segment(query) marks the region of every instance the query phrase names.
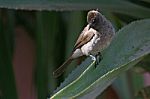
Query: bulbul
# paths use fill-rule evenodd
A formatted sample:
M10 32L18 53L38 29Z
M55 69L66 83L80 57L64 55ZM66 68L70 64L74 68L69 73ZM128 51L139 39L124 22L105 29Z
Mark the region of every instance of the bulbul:
M61 75L69 64L75 59L85 56L89 56L93 59L91 60L97 60L97 57L100 53L102 51L109 46L110 43L115 34L115 31L112 25L109 20L106 19L99 11L95 10L92 10L88 12L87 17L87 25L81 33L76 42L74 46L74 48L70 57L57 69L53 72L54 77L57 77Z

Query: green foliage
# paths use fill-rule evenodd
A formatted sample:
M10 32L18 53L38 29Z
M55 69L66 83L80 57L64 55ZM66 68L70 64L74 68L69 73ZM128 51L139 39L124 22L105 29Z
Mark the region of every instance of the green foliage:
M143 73L146 72L150 72L150 65L149 67L150 61L150 54L146 56L145 56L143 60L137 64L135 68L133 69L137 72Z
M53 91L56 87L64 78L64 76L57 80L53 77L52 73L56 67L60 65L70 54L72 50L74 43L78 35L86 24L86 18L85 14L82 10L87 10L99 8L99 9L112 23L117 30L128 23L135 20L140 19L150 18L149 0L107 0L52 0L0 0L0 8L7 8L5 9L0 9L0 97L7 99L17 99L18 95L16 91L15 79L14 74L13 68L12 61L13 52L15 48L14 41L14 30L17 24L25 27L28 33L32 38L35 42L36 48L36 61L35 68L36 66L35 74L33 73L35 76L35 84L37 91L37 95L38 99L45 99L48 94L52 94ZM95 97L98 95L109 85L122 73L131 68L135 64L142 59L138 66L144 68L144 70L149 71L149 58L143 58L148 52L150 48L148 50L149 44L146 46L149 41L150 35L150 27L149 29L150 24L149 20L143 20L134 22L120 30L109 48L103 53L104 60L102 60L99 66L95 69L92 62L89 58L85 61L71 73L54 93L53 97L70 96L77 97L91 97L88 95L93 94L91 96ZM139 84L136 85L134 82L138 83L139 79L132 74L124 74L120 77L123 83L119 85L120 91L119 96L127 95L128 99L134 99L130 95L133 90L131 87L139 87ZM20 11L21 9L27 10L29 11ZM133 81L128 83L131 78ZM16 9L12 11L7 9ZM121 83L117 79L116 82ZM70 70L70 67L67 72L67 74ZM72 66L76 66L73 63ZM130 79L127 76L131 77ZM37 11L30 11L35 10Z
M34 10L50 10L48 11L54 10L58 11L69 10L86 10L98 8L103 11L107 11L112 12L125 14L136 17L143 18L149 18L150 16L150 11L147 7L141 6L138 4L130 2L132 1L126 0L108 0L110 1L102 0L83 0L70 0L72 1L66 0L33 0L16 0L14 1L10 0L8 1L0 0L0 7L3 8L19 9Z
M15 81L14 73L13 68L12 62L13 54L13 48L14 42L13 38L14 32L14 24L15 26L14 19L14 11L10 11L12 10L6 12L7 16L8 15L7 19L8 24L6 25L5 26L2 20L2 17L0 17L0 98L5 99L11 99L9 98L17 99L17 95Z

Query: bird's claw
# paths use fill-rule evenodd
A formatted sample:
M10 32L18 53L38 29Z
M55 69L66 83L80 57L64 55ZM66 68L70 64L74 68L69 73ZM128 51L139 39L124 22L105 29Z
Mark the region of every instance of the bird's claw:
M93 61L96 61L96 57L92 55L89 56L91 57Z
M95 68L96 68L98 64L99 64L102 59L102 56L100 52L95 56L91 55L89 56L91 57L94 62L95 60Z
M102 59L103 58L100 52L98 54L98 60L97 58L98 62L99 64Z
M96 69L96 67L100 62L102 60L102 56L100 52L96 55L96 60L95 67Z

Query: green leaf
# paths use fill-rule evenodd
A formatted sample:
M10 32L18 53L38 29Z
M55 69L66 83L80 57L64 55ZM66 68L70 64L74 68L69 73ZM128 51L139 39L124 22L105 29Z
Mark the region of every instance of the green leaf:
M54 66L58 66L61 62L62 58L63 60L64 53L63 53L65 48L64 43L65 41L62 39L67 36L61 32L64 31L62 32L66 33L65 30L61 17L61 15L60 13L52 12L37 12L36 14L37 22L36 43L37 51L37 55L36 72L36 82L35 82L37 86L38 99L45 99L49 93L53 92L57 84L56 81L53 76L52 73L54 70ZM58 50L62 49L61 50L61 51ZM57 41L57 45L56 43Z
M150 61L150 54L146 56L145 56L142 61L141 61L135 66L134 71L139 72L137 73L150 72L150 65L149 67Z
M5 26L2 20L4 19L1 16L0 19L0 99L18 99L16 87L15 80L14 72L13 67L12 61L13 55L14 35L14 25L15 27L14 19L14 15L15 15L14 11L10 10L8 11L6 11L7 17L4 17L7 19L7 23Z
M119 95L120 99L133 99L133 98L134 94L133 96L132 86L129 85L131 85L129 81L129 77L127 76L132 76L128 74L131 74L129 72L125 72L125 73L120 74L117 79L113 82L113 86L115 89L116 91L117 89L117 95Z
M150 12L149 8L143 7L145 6L141 6L138 4L133 4L135 3L128 1L130 0L108 0L110 1L104 0L85 0L52 0L0 0L0 8L18 9L35 10L61 10L59 11L66 10L86 10L99 8L101 10L114 12L119 13L130 15L137 17L144 18L149 18L150 16Z
M60 33L61 29L59 27L60 22L62 25L63 23L61 23L60 19L60 14L56 12L42 12L42 16L44 28L45 39L43 39L47 42L44 43L46 47L46 57L48 69L47 72L48 70L48 93L52 93L55 88L56 88L57 84L56 81L57 83L56 78L55 80L52 74L52 71L53 73L55 67L53 66L58 66L58 62L56 58L54 57L57 57L62 58L58 56L55 52L57 52L57 48L58 48L56 45L56 38L58 38L58 37L61 32ZM61 47L62 44L58 42L58 45ZM59 53L58 54L62 56L64 56Z
M57 89L55 93L51 98L51 99L68 98L88 98L92 99L98 95L114 81L117 76L129 69L138 62L142 59L142 57L150 53L150 19L144 19L146 20L137 21L130 24L126 26L117 32L110 46L104 51L103 55L103 59L97 67L96 69L94 66L94 62L86 68L87 65L89 65L85 63L90 61L88 60L87 60L80 66L74 71L69 76L61 85L60 88Z
M36 14L37 22L37 27L36 40L37 56L36 71L36 79L37 91L38 99L43 99L47 97L47 93L48 77L48 73L47 71L48 69L46 57L46 45L45 47L46 42L45 38L44 27L42 23L43 23L42 17L42 13L41 12L37 12Z

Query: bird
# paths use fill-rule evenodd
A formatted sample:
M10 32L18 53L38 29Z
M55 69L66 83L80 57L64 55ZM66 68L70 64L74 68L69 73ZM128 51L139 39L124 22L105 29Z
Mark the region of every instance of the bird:
M80 34L74 46L72 53L68 59L59 67L53 73L54 77L58 77L64 72L67 67L73 60L78 59L85 56L86 57L91 57L92 60L96 61L97 64L98 62L98 58L97 60L98 55L100 58L99 62L102 58L101 52L109 46L112 40L115 35L115 30L113 26L109 20L97 10L90 10L87 14L87 23L88 23L81 33Z

